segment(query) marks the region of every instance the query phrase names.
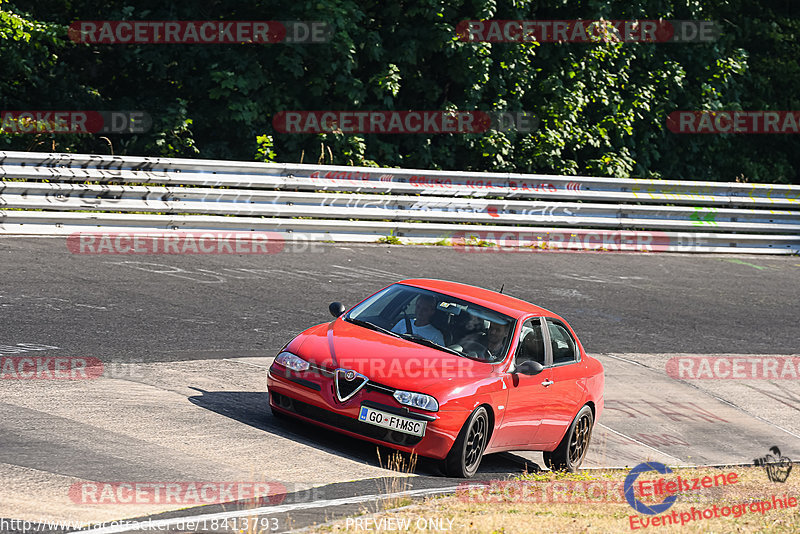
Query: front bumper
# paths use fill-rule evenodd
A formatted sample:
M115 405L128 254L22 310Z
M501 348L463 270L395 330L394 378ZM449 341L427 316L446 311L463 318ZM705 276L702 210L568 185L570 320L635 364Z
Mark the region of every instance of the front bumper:
M299 373L288 370L274 363L268 373L269 402L272 409L356 438L435 459L446 458L468 414L466 411L441 411L435 413L411 410L401 405L392 397L393 389L378 383L370 381L351 398L344 402L339 402L335 395L331 370L315 368ZM421 437L369 424L357 419L362 405L405 417L426 422L425 434Z

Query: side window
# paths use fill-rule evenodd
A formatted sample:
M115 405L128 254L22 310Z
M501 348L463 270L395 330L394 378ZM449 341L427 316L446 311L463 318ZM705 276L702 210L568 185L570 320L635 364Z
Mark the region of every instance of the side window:
M520 335L520 342L517 350L516 363L518 365L526 360L533 360L545 366L545 351L544 340L540 320L536 318L530 319L523 324Z
M566 327L559 322L549 319L547 321L550 336L553 355L553 364L555 365L573 362L577 359L577 351L576 344Z

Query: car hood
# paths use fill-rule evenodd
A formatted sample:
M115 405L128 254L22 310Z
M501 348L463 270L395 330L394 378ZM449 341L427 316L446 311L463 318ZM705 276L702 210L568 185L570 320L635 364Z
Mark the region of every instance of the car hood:
M492 373L492 364L480 362L405 340L337 319L331 323L311 328L299 336L288 348L307 361L328 369L344 368L351 369L364 375L373 382L400 389L422 391L434 389L438 386L448 387L464 381L471 381L488 376Z

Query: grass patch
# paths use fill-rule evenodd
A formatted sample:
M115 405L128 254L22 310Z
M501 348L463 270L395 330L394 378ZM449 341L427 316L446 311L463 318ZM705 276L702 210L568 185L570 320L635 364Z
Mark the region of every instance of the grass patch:
M464 246L477 247L497 247L496 243L484 240L475 235L471 235L464 240Z
M378 238L377 242L382 244L397 245L403 245L403 242L392 232L389 236L385 236Z
M381 524L395 528L381 528L383 533L423 531L415 526L416 522L433 521L451 532L482 533L529 533L552 532L564 533L669 532L766 532L789 533L800 532L800 502L791 507L760 512L750 510L751 504L776 498L800 497L800 476L790 476L786 483L771 483L762 467L732 467L728 468L673 468L673 473L665 475L651 472L641 474L638 480L656 480L675 481L679 475L684 481L737 473L736 483L682 491L677 496L677 500L671 508L658 515L639 514L627 503L621 490L629 470L589 470L573 474L547 472L529 473L501 483L517 488L550 488L551 491L514 491L480 495L466 488L455 495L428 499L415 505L361 517L373 530L381 519L392 519ZM319 527L319 532L366 531L363 527L359 530L351 517L349 525L345 519ZM719 517L688 520L681 526L681 513L709 509L717 507ZM641 526L643 521L672 515L674 511L677 518L677 524ZM636 485L636 497L647 504L659 504L666 495L642 497ZM616 488L605 493L594 490L581 493L578 488L594 487ZM747 509L736 518L734 506ZM727 517L722 515L725 506L731 510ZM637 518L632 522L639 528L631 529L631 517ZM402 528L409 523L412 528Z
M413 453L409 455L398 451L392 451L388 453L385 459L381 456L381 451L378 447L377 453L379 464L382 468L397 472L404 476L382 477L383 495L388 496L381 500L380 504L383 510L391 509L409 505L413 502L410 498L404 497L388 497L390 495L408 490L410 487L410 479L407 475L413 474L416 468L417 460L417 455Z

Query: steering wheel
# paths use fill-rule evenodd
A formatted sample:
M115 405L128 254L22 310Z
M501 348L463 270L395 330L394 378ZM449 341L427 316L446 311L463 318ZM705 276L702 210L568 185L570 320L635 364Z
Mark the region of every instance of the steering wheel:
M467 340L462 344L463 348L463 352L471 357L490 361L493 357L487 347L477 341Z

